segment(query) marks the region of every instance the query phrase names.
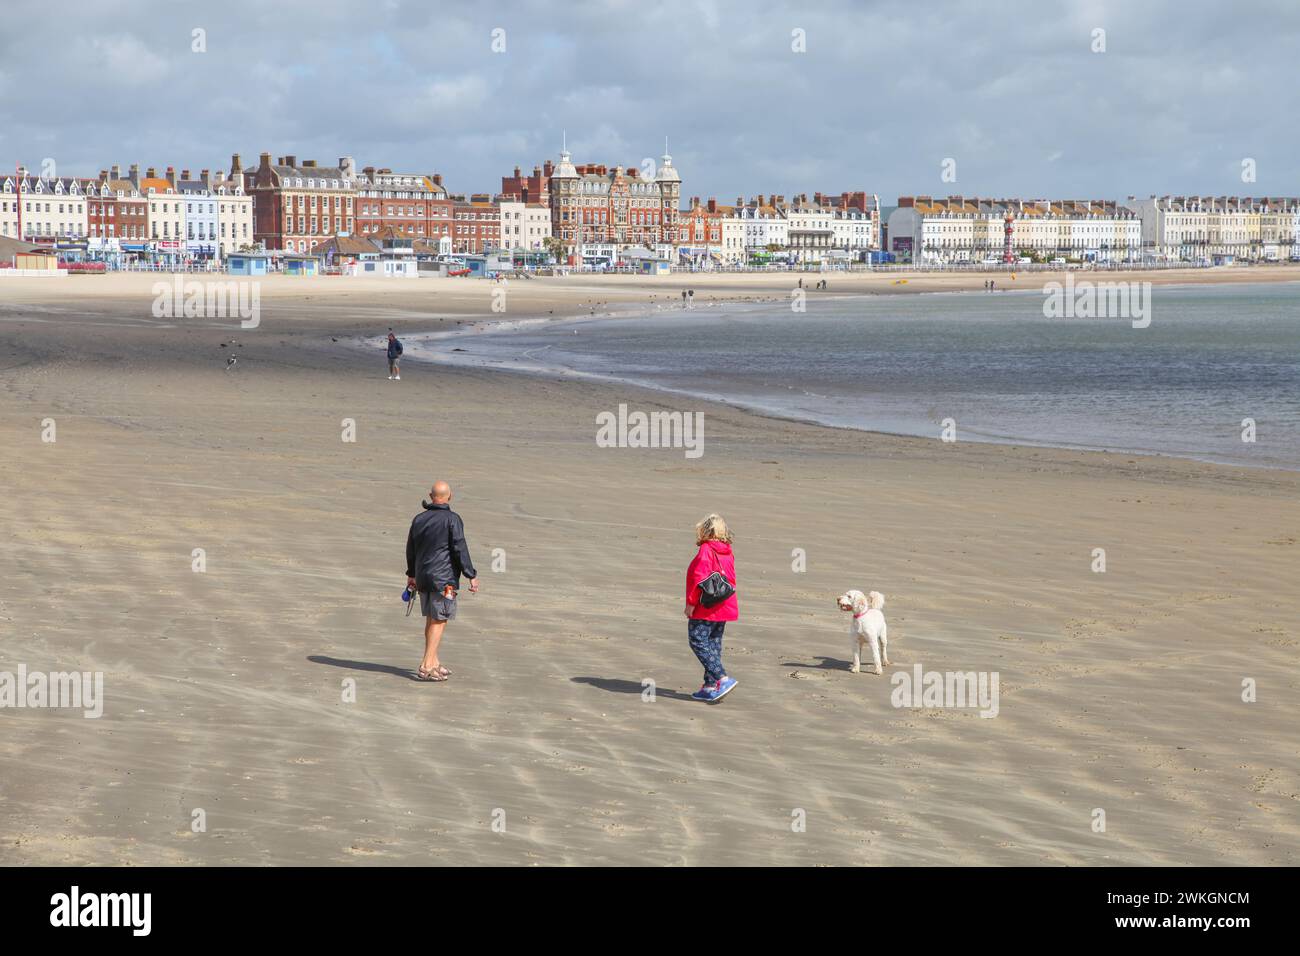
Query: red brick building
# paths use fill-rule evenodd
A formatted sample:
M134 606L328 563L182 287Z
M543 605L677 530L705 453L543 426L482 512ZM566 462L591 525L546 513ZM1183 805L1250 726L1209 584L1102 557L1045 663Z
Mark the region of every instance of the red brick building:
M500 209L489 195L479 194L470 196L453 196L452 250L457 253L478 254L499 249L501 242Z
M681 180L668 155L664 156L653 180L642 178L637 166L574 165L566 149L551 174L550 201L552 213L552 235L563 243L571 261L576 261L579 250L594 246L607 254L629 246L659 247L666 252L678 244Z
M139 165L131 166L127 177L122 176L121 166L114 164L110 170L100 170L97 194L88 193L88 227L89 237L131 243L143 243L148 241L148 200L138 187Z
M392 234L411 239L436 239L453 234L454 205L443 184L441 175L407 174L395 173L391 170L366 167L357 181L356 212L356 235L367 238L377 238L388 229Z
M689 208L681 213L678 230L679 244L686 246L721 246L724 216L732 214L732 207L720 207L716 199L710 199L703 205L699 197L692 197Z
M554 172L554 165L548 160L541 166L535 166L531 175L523 176L519 166L514 167L513 176L503 176L500 195L502 199L520 201L529 204L550 205L550 179Z
M321 166L314 160L304 160L300 165L294 155L285 156L272 163L270 154L263 151L256 169L243 170L239 155L232 156L231 176L244 176L246 192L254 198L254 238L268 249L307 253L331 236L355 231L355 209L358 187L356 165L351 157L341 157L336 166Z

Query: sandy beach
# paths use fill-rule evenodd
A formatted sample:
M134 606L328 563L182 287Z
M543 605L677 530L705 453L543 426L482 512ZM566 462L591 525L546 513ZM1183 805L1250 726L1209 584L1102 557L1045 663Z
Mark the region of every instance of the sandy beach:
M407 361L400 384L387 380L379 339L483 321L634 311L695 291L697 301L788 299L791 274L549 278L510 282L507 314L493 313L491 283L475 280L262 279L259 327L228 319L154 317L151 286L165 275L0 279L0 524L0 670L103 672L103 717L63 708L0 711L0 864L251 864L1294 865L1300 861L1300 634L1300 474L1141 456L894 437L777 420L702 402L708 450L598 448L595 416L618 408L685 410L653 391ZM423 643L401 603L406 529L435 477L450 480L484 584L448 630L443 656L454 678L438 685L411 680ZM687 646L680 591L697 519L720 510L735 530L742 619L727 629L727 662L740 687L717 707L690 700L701 673ZM885 593L893 671L996 672L999 712L893 706L890 677L848 673L848 622L833 600L848 587ZM981 290L982 274L828 276L831 295ZM1143 272L1151 283L1300 281L1300 267ZM1014 287L1035 289L1059 275L1024 274ZM376 342L372 357L350 343L363 334ZM1095 548L1105 548L1106 572L1093 572Z

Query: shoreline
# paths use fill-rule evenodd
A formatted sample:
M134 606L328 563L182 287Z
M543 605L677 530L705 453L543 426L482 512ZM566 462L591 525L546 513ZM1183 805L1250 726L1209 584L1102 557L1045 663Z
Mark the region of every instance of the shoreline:
M409 349L402 357L436 365L541 377L556 382L586 381L615 388L630 387L726 407L761 418L900 439L933 441L924 434L835 422L720 394L674 387L614 373L590 372L565 366L534 362L525 365L526 357L468 358L468 350L452 349L447 344L463 339L470 342L485 336L506 336L549 328L577 327L595 322L618 322L655 317L707 315L710 309L735 309L746 313L774 306L781 300L757 301L745 299L722 299L697 308L669 308L662 311L634 306L600 313L480 319L470 326L404 333L404 342L415 341L417 348ZM969 440L985 445L1050 449L1088 454L1128 455L1266 472L1300 473L1300 465L1288 467L1274 463L1256 463L1188 453L1181 454L1120 446L1105 446L994 435L968 430ZM1013 294L1026 295L1041 292L1033 289L1010 289L991 292L964 290L915 290L909 294L947 296ZM1231 288L1242 283L1188 283L1167 283L1170 289ZM861 292L837 295L837 301L875 297L877 293ZM363 338L351 342L359 349L370 349ZM1268 287L1279 283L1262 281L1258 285ZM455 354L464 351L466 358Z

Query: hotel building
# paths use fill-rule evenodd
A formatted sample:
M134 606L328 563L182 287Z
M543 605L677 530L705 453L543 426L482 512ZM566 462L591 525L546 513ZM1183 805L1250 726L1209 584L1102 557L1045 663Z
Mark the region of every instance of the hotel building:
M647 247L664 258L674 258L679 240L681 179L669 156L665 153L653 180L644 179L636 166L575 165L566 149L551 172L549 193L552 235L560 239L571 264L586 260L614 260L620 250L632 246Z

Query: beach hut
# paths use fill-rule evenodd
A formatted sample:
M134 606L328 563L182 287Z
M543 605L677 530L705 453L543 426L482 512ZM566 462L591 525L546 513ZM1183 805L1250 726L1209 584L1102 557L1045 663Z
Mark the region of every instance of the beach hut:
M281 266L283 273L290 276L311 277L319 275L320 259L315 256L309 255L285 255L280 258Z
M259 252L235 252L227 255L226 262L229 274L243 276L264 276L268 274L270 257L268 254Z

